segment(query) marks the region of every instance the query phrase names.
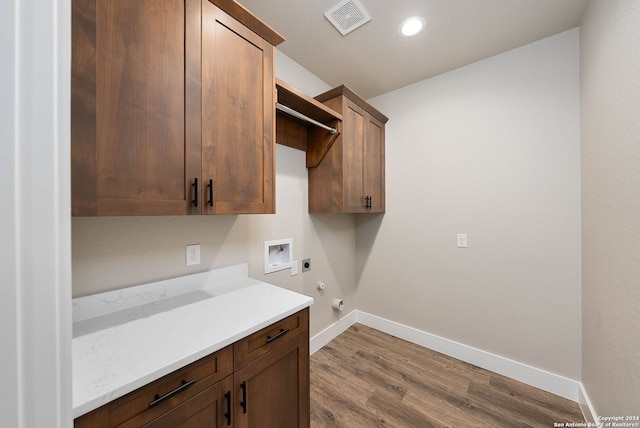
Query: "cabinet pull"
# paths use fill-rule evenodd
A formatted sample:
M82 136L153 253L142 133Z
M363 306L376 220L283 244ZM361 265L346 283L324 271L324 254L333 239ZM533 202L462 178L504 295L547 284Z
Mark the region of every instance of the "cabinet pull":
M209 182L207 186L209 191L209 198L207 202L209 206L209 207L213 207L213 180L209 178Z
M231 393L232 392L228 391L224 394L224 398L226 399L226 412L224 415L227 420L227 426L231 426Z
M368 209L372 208L372 197L370 196L365 196L365 208Z
M242 400L240 404L242 408L244 414L248 413L247 412L247 398L246 381L243 381L240 386L242 390Z
M193 385L195 383L195 379L189 381L183 380L180 386L169 392L161 396L158 394L155 395L155 399L149 403L149 408L153 407L157 405L164 400L169 398Z
M283 336L289 332L289 329L281 329L280 332L273 336L267 336L266 343L269 343Z
M194 198L192 201L194 207L198 207L198 180L199 179L195 178L192 187L194 187Z

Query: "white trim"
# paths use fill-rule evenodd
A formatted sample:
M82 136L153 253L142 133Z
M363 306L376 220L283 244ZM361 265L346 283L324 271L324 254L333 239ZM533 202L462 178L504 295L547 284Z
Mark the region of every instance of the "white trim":
M484 351L380 317L356 310L313 337L311 341L310 350L312 354L357 322L367 326L427 348L508 377L574 401L578 403L581 384L574 380L500 356Z
M319 333L313 336L310 340L310 355L313 355L317 351L327 344L357 322L358 311L354 310L342 318Z
M0 244L0 255L4 259L0 270L2 326L1 334L8 358L1 357L0 377L3 381L0 409L2 425L20 428L42 426L57 428L70 427L73 420L71 410L71 267L70 132L71 0L7 0L0 4L1 57L9 59L0 66L3 97L0 101L1 125L0 166L3 170L0 182L4 205L0 211L1 232L10 227L12 232Z
M584 386L583 383L579 383L579 394L578 403L586 422L592 424L596 424L599 420L598 416L595 410Z
M16 25L17 0L0 2L0 58L4 58L0 66L0 139L0 197L3 202L0 206L0 277L0 333L3 348L0 354L0 378L4 384L0 391L0 413L2 417L2 424L6 426L17 427L22 425L21 418L23 404L21 384L21 358L20 353L21 339L18 308L19 286L17 280L18 270L16 253L17 237L16 227L18 220L16 204L17 186L17 168L15 160L17 155L17 132L16 113L17 93L15 89L17 69L16 62L18 42Z

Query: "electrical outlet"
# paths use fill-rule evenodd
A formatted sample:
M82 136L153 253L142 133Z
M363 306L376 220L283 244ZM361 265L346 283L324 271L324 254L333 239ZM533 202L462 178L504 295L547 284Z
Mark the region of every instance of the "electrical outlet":
M311 270L311 259L310 258L302 260L302 272L306 272Z
M196 244L192 245L187 245L186 248L186 264L187 266L200 264L200 246L199 244Z

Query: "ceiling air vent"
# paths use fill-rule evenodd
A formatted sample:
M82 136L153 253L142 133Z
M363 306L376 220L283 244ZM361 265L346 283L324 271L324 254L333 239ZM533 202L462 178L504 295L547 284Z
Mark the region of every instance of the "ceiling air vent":
M361 26L371 20L371 17L361 4L356 0L345 0L335 6L325 13L325 17L338 29L343 36Z

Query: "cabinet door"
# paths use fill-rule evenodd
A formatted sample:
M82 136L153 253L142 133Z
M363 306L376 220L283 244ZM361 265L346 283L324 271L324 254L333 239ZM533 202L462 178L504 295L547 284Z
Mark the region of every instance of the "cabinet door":
M274 79L273 46L208 1L202 0L202 135L203 213L211 214L274 213L274 172L275 128Z
M232 397L232 376L230 376L205 390L188 400L178 406L173 408L158 418L143 426L145 428L172 428L187 427L192 428L199 427L208 428L232 426L232 405L231 401Z
M371 212L380 213L385 211L385 146L384 125L373 117L367 115L366 120L366 132L363 146L364 160L364 191L365 197L369 197L369 203L370 207L366 212Z
M343 146L344 212L356 213L361 212L385 212L385 169L384 146L384 125L349 99L343 98L344 125Z
M192 179L199 176L200 151L187 151L185 133L185 20L189 18L185 0L73 0L72 11L72 137L72 209L74 215L131 215L186 214L191 199L190 192Z
M344 212L365 212L365 196L364 177L365 159L364 157L366 132L368 124L366 112L354 103L344 97L343 115L344 131L342 136L343 142L343 163L344 195Z
M284 345L276 349L236 372L234 376L235 397L236 427L269 427L288 428L309 427L309 357L308 334L299 335L295 343Z

